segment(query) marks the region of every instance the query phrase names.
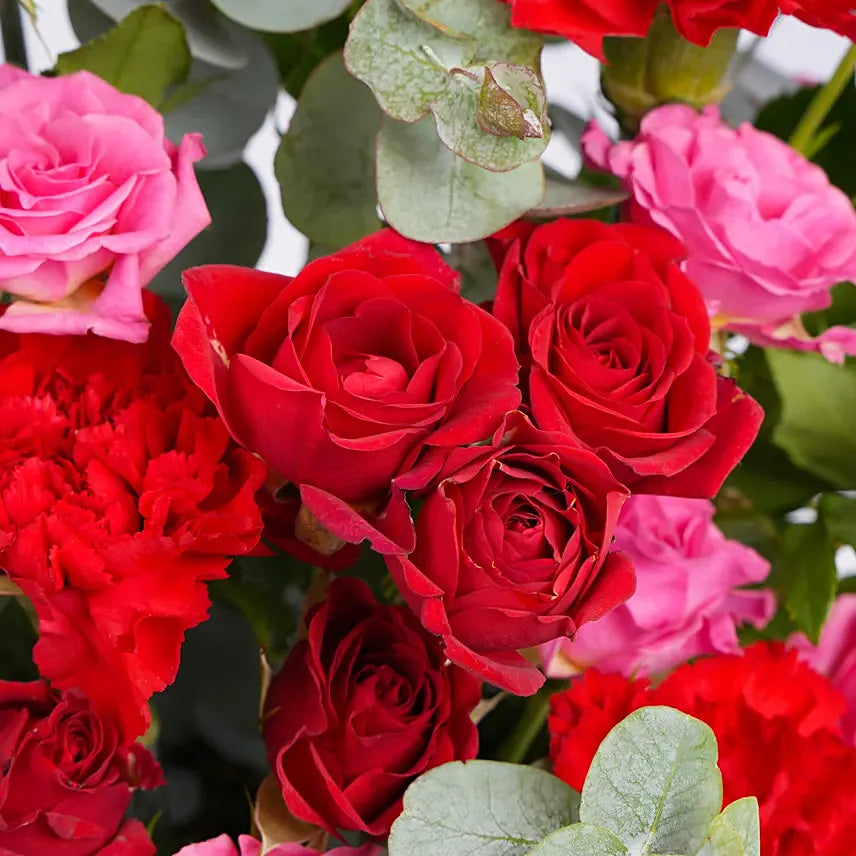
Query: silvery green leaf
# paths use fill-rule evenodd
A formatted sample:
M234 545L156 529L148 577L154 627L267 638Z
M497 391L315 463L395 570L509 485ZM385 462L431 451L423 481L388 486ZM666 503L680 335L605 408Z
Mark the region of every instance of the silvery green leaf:
M707 842L697 856L761 856L760 839L760 824L757 798L748 797L734 802L712 821Z
M577 793L551 774L526 766L479 760L446 764L421 775L405 792L403 812L393 825L389 840L389 856L523 856L549 833L576 821L578 798Z
M341 53L336 53L317 66L305 85L288 129L283 138L276 157L275 170L281 187L283 207L288 220L314 242L340 248L379 228L374 170L375 138L380 127L382 114L369 89L346 72ZM339 133L345 114L348 118L347 135Z
M225 15L234 21L250 29L269 32L293 32L310 29L324 22L337 17L347 9L352 0L212 0L215 6Z
M579 823L561 829L547 837L528 853L527 856L627 856L627 849L620 839L604 828L584 823Z
M711 822L720 810L722 801L722 780L717 764L717 745L713 732L706 724L670 708L650 706L632 713L607 735L597 752L588 773L582 795L580 815L582 821L604 827L615 833L627 848L628 856L644 856L648 854L695 854L705 841Z
M504 172L540 156L549 140L549 126L544 115L546 100L541 79L535 71L489 50L489 33L478 39L450 35L410 13L394 0L368 0L354 20L345 49L345 61L349 71L372 89L382 109L392 118L411 123L433 113L438 136L448 148L466 160L490 170ZM485 114L482 96L486 84L490 90L489 74L500 80L495 82L519 107L521 133L516 135L478 121L479 113ZM491 55L490 60L480 59L479 53Z
M386 219L401 233L414 239L431 243L455 243L473 241L486 237L514 220L539 203L544 193L543 169L538 161L528 162L513 170L501 173L485 170L455 155L438 140L431 119L426 118L414 124L397 122L386 117L383 122L378 139L376 164L378 199Z

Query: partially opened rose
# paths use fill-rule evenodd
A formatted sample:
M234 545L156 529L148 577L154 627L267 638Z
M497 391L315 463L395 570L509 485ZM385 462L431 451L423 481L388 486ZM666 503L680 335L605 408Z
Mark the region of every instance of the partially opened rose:
M60 694L51 690L47 682L20 683L0 681L0 852L6 856L153 856L155 849L140 821L125 818L134 787L153 788L163 783L159 767L146 749L138 744L126 749L116 726L109 718L100 717L85 698L74 693Z
M187 135L178 147L165 137L163 117L140 98L124 94L88 72L58 77L33 76L7 65L0 67L0 122L5 130L0 145L0 188L3 200L0 215L0 290L18 298L0 319L0 328L11 331L80 334L90 331L102 336L140 342L148 336L148 323L142 306L141 289L211 221L192 167L205 154L198 135Z
M713 521L714 503L704 500L637 495L624 506L615 531L615 546L634 562L637 584L633 597L604 616L580 628L573 640L564 639L542 646L541 655L548 677L567 677L589 666L630 675L657 675L704 654L740 652L737 627L744 622L760 628L766 625L775 613L776 601L772 591L743 588L764 581L771 565L749 546L727 538Z
M490 436L504 413L519 404L513 346L506 330L491 315L458 295L459 278L433 247L413 242L387 229L307 266L293 279L243 268L215 266L192 269L184 275L189 297L178 319L174 344L189 374L215 404L236 440L262 457L281 479L282 490L299 496L303 506L297 522L304 539L317 548L333 532L332 553L338 544L369 539L380 553L412 549L412 524L401 493L390 488L394 478L411 468L424 447L446 448L478 442Z
M229 836L224 834L216 838L183 847L175 856L260 856L262 844L259 840L246 835L239 836L237 848ZM318 856L319 851L299 844L281 844L266 851L265 856ZM339 847L326 851L326 856L379 856L383 849L377 845L367 844L359 847Z
M384 836L400 812L404 790L421 773L452 760L468 760L476 755L479 737L469 714L480 700L480 684L472 676L447 663L439 641L424 631L407 607L378 605L364 581L340 577L329 586L326 599L308 614L305 638L292 649L281 671L274 677L264 705L263 731L271 766L279 781L286 806L292 814L335 835L340 830L361 830L373 836Z
M755 439L764 412L730 380L719 376L709 356L710 325L700 292L678 265L685 251L680 243L662 230L630 224L609 225L596 221L562 219L540 226L526 222L516 222L490 239L500 273L493 313L512 331L523 367L524 401L537 427L558 432L598 453L622 483L637 492L711 498Z
M590 161L622 178L632 194L631 215L636 222L655 223L683 241L687 248L686 271L701 290L715 326L741 333L757 344L819 351L832 361L841 362L846 354L856 354L856 330L834 326L817 338L811 338L800 323L800 314L823 309L831 304L830 289L841 282L856 279L856 214L848 197L830 183L824 171L777 138L745 123L735 130L721 120L717 108L708 106L701 114L684 105L667 105L650 112L643 120L636 139L612 145L598 125L592 125L583 137L583 148Z
M632 595L635 583L632 562L623 554L610 551L614 529L627 492L598 457L559 434L538 431L518 412L496 434L493 444L453 450L436 478L436 488L428 494L418 514L416 550L408 556L387 556L387 565L403 596L427 629L441 638L449 659L497 686L523 696L536 692L545 677L517 651L574 633L580 626L601 616Z

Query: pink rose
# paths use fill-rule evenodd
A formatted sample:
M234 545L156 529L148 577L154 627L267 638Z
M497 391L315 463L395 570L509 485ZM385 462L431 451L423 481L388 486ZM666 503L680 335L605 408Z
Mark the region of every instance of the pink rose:
M142 99L121 93L94 75L85 72L53 78L34 76L7 65L0 67L0 121L4 130L0 144L0 289L18 298L0 319L0 330L78 335L88 332L139 343L146 340L149 326L142 308L141 289L194 237L211 221L192 166L205 155L199 135L187 135L177 148L164 135L163 117Z
M181 849L175 856L261 856L261 842L247 835L240 836L238 849L227 834L211 840L189 845ZM325 856L378 856L383 851L379 845L366 844L360 847L340 847L327 851ZM319 856L318 851L299 844L282 844L267 851L266 856Z
M716 107L708 107L700 114L686 105L666 105L648 113L635 140L612 144L600 127L591 123L582 140L587 160L621 178L632 193L631 216L641 223L656 223L681 239L690 252L685 270L703 292L715 326L743 334L756 344L819 351L830 361L841 362L846 354L856 354L856 332L846 327L833 327L814 340L803 328L799 315L829 307L832 286L856 278L856 215L848 196L830 184L825 172L778 139L745 123L735 130L721 120Z
M820 637L819 643L816 647L801 633L792 635L787 644L798 651L801 658L817 671L828 677L846 698L848 710L843 719L842 724L845 738L856 746L856 594L845 594L838 597L833 605Z
M714 506L710 501L646 495L633 496L625 505L615 531L615 549L621 550L636 566L637 586L634 596L603 617L580 628L573 639L540 645L541 657L549 677L566 677L586 666L595 666L604 671L648 675L664 672L689 659L709 653L733 654L740 652L735 625L746 622L762 628L775 612L775 598L770 591L741 590L737 587L764 581L769 571L769 563L748 546L726 538L713 522Z

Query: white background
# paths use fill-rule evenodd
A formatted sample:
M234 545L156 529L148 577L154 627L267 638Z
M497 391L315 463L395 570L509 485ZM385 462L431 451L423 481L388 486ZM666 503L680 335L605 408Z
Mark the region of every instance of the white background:
M278 142L277 128L286 128L294 106L292 99L283 93L275 110L247 146L245 158L259 176L268 200L269 230L267 245L258 265L261 269L288 274L295 274L305 259L306 240L288 224L281 211L278 187L273 174L273 161ZM810 28L787 17L778 21L769 37L758 49L757 56L767 64L797 79L814 82L828 77L846 50L846 40L831 33ZM571 44L547 46L544 57L544 72L551 100L570 108L581 115L590 115L598 95L598 63ZM53 67L57 54L75 47L77 43L68 20L64 0L40 0L39 28L44 44L32 32L28 32L28 49L33 72ZM567 170L573 167L573 155L556 136L547 153L547 160L553 165ZM746 35L741 44L745 47L751 45L754 37Z

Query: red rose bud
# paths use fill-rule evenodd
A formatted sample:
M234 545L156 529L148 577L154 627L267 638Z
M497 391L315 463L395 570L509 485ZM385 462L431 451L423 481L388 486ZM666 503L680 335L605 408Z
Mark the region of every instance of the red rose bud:
M493 445L454 449L437 477L435 490L427 496L417 518L417 549L409 556L387 556L387 565L402 594L427 629L441 637L449 660L515 694L530 695L545 681L543 675L517 651L574 633L580 625L599 617L631 596L636 585L632 563L623 554L608 552L617 520L628 493L596 455L570 442L565 435L538 431L518 412L496 434Z
M226 576L227 556L247 553L258 542L262 520L254 497L267 475L262 461L231 443L226 427L183 371L169 345L169 313L158 297L145 295L152 324L150 340L143 346L93 337L0 333L0 568L30 597L38 616L40 636L33 653L41 674L59 688L81 690L100 714L114 717L127 743L144 732L150 721L147 700L175 679L184 632L208 618L207 580Z
M413 526L401 492L390 488L394 478L408 470L425 446L447 448L482 441L496 428L503 414L519 404L513 347L506 330L489 314L458 295L459 278L434 249L385 230L306 266L295 279L235 267L211 266L187 271L184 278L189 297L179 316L173 343L190 375L216 405L237 442L261 456L278 475L299 488L301 501L313 518L342 542L357 543L368 538L377 552L405 552L413 547ZM325 549L336 543L314 531L309 546Z
M595 451L631 491L710 499L755 440L764 411L731 380L719 377L709 357L711 326L699 289L678 268L685 249L678 240L658 229L627 224L607 225L597 221L561 220L540 226L519 221L490 239L500 270L494 312L512 331L522 363L526 402L534 423Z
M379 605L363 581L341 577L330 585L326 600L309 613L306 638L296 645L272 683L265 703L264 732L270 763L281 784L284 801L293 815L335 834L342 830L360 830L375 836L385 835L401 810L402 795L412 780L427 770L449 761L473 759L477 751L477 731L469 715L480 699L479 682L454 666L447 666L439 643L424 631L406 607Z
M118 730L110 720L101 718L82 695L53 693L46 682L20 683L0 681L0 853L18 856L153 856L155 849L140 821L125 818L134 787L152 788L163 784L161 771L147 750L138 744L125 751Z

